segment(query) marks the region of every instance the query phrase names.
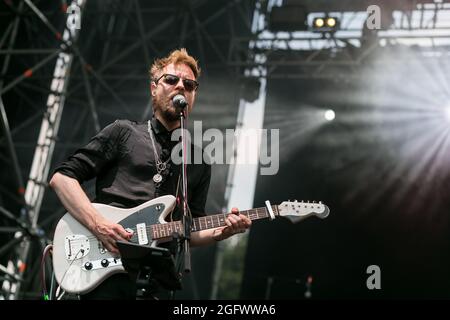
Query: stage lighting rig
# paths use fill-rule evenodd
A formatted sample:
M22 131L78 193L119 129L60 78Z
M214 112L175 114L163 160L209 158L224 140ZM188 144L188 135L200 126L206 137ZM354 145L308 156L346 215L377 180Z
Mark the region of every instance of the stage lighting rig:
M340 25L340 22L338 18L330 16L326 16L324 17L318 17L314 18L312 26L311 31L316 32L324 32L333 33L337 31Z

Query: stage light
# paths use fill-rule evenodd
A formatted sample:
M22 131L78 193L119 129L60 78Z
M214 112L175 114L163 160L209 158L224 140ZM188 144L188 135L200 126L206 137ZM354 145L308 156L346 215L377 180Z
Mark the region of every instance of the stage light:
M337 22L335 18L331 17L330 17L326 19L326 25L331 28L334 28L336 26Z
M450 122L450 107L447 107L445 110L445 117L448 122Z
M331 121L335 119L335 112L333 110L329 109L330 110L325 111L324 116L327 121Z
M327 17L318 17L314 18L312 26L311 31L316 32L336 32L339 26L339 22L337 18L333 17Z
M315 27L319 28L323 27L325 22L324 23L324 19L320 18L316 18L318 19L315 19L314 24Z

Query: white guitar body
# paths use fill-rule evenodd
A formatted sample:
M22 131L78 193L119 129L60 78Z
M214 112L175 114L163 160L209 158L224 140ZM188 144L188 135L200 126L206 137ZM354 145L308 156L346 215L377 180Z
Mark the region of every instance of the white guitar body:
M55 232L53 244L53 264L56 280L65 292L83 294L92 290L105 279L113 274L126 272L119 257L115 257L106 250L93 234L67 212L61 219L57 225ZM173 209L175 205L175 197L168 195L151 200L131 209L123 209L101 204L92 203L98 212L112 222L120 223L125 229L129 228L138 231L133 236L140 245L150 245L154 244L150 233L145 231L150 225L166 223L165 218Z
M62 217L56 227L53 244L53 264L56 280L64 291L71 293L85 294L97 287L102 281L113 274L126 272L122 264L120 257L111 255L93 234L68 213ZM170 240L174 233L183 234L183 227L179 221L167 223L165 219L175 206L175 197L168 195L151 200L131 209L122 209L102 204L93 204L97 211L107 219L133 231L133 235L129 241L140 246L152 246L160 242ZM266 200L266 207L253 209L239 212L252 220L281 217L285 217L295 223L313 215L322 219L327 217L330 209L322 203L289 202L283 202L279 205L272 205ZM226 213L192 219L191 232L226 226Z

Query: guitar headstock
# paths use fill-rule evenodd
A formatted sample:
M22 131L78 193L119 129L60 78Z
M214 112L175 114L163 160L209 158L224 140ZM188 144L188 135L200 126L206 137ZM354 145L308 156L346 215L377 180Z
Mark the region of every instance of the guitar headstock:
M326 218L329 214L330 211L328 207L320 202L319 203L311 202L313 203L300 201L299 203L296 199L295 201L285 201L281 203L278 207L279 216L285 217L289 219L294 223L296 223L312 215L316 216L322 219Z

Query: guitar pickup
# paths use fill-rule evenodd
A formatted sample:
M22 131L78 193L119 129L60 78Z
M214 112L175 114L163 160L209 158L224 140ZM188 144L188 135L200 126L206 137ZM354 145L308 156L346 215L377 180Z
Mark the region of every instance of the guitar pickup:
M138 243L141 245L147 245L149 242L147 234L146 225L145 223L141 223L136 225L138 239Z

